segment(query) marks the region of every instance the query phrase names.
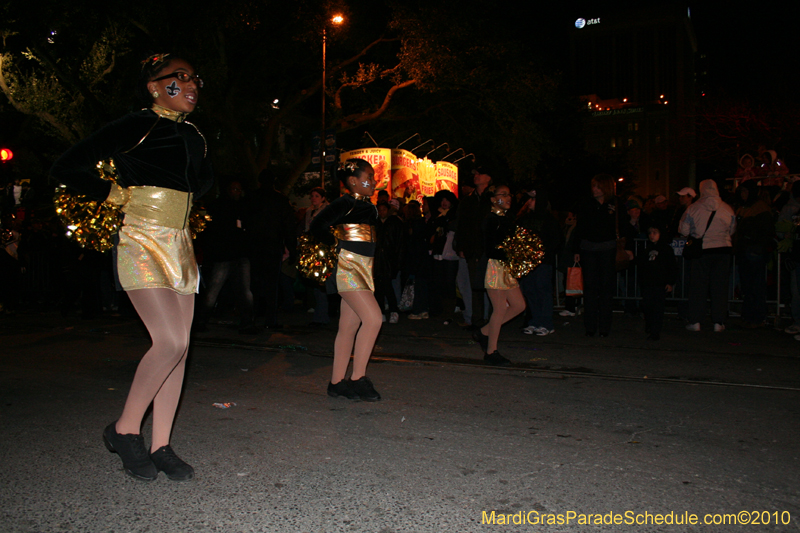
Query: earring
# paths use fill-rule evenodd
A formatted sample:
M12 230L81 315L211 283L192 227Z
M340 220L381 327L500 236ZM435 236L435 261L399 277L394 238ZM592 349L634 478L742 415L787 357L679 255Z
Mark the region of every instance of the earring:
M158 91L153 91L151 94L154 99L159 97L159 95Z

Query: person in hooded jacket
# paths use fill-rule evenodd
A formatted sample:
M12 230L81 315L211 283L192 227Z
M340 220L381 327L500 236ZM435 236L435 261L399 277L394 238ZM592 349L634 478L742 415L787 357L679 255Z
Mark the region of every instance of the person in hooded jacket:
M727 293L730 276L730 268L732 248L732 236L736 229L736 217L732 208L721 199L717 185L712 179L700 182L700 199L688 207L679 225L679 234L703 239L702 248L702 256L689 261L690 275L688 298L687 319L689 323L686 327L688 331L700 331L700 321L706 309L706 300L710 292L711 304L711 313L715 332L722 332L725 328L724 324L727 312ZM715 217L708 223L713 212Z

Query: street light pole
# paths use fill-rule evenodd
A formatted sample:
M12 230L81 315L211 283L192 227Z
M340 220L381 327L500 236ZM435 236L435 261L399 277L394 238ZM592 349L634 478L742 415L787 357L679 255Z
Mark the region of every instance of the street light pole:
M325 155L325 151L326 147L325 142L326 138L325 131L326 109L326 54L327 32L327 25L323 26L322 41L322 80L321 89L322 95L321 118L320 157L320 170L321 186L324 190ZM330 19L332 24L338 25L343 23L344 19L341 15L336 15Z
M326 27L323 27L322 50L322 82L321 87L322 95L321 124L320 147L320 168L321 188L325 188L324 182L325 160L325 129L326 107L326 43L327 39L326 32Z

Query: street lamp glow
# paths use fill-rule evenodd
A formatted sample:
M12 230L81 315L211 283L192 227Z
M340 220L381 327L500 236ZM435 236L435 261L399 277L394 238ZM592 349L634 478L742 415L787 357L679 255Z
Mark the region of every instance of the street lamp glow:
M342 15L334 15L336 16L332 17L331 22L338 25L343 23L344 19Z

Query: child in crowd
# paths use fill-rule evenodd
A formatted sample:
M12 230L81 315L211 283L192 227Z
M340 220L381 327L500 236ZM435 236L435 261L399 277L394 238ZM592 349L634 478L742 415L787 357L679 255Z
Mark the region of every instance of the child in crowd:
M650 224L648 230L648 241L645 248L637 257L641 283L642 303L648 336L648 340L659 340L661 331L667 293L672 292L676 279L677 265L672 247L660 238L663 232L658 226Z

